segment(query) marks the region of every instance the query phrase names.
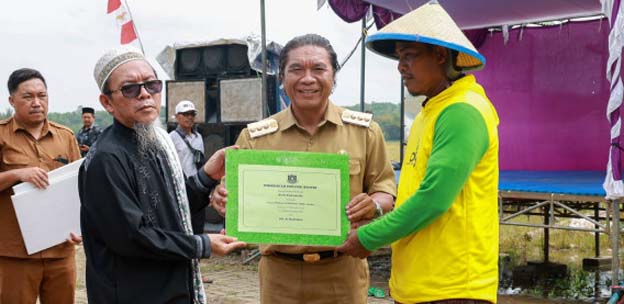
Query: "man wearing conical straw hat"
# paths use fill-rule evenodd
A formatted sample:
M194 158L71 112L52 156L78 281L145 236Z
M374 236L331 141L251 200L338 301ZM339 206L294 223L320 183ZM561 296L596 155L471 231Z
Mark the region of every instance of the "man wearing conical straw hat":
M494 108L473 75L463 74L467 71L481 69L486 59L480 55L451 18L438 3L430 2L398 19L367 39L367 47L380 55L398 60L398 69L410 94L426 96L423 108L412 125L401 173L396 203L394 211L352 233L339 250L354 256L365 257L372 251L392 242L392 270L389 284L391 295L397 303L496 303L498 246L497 188L498 184L498 117Z

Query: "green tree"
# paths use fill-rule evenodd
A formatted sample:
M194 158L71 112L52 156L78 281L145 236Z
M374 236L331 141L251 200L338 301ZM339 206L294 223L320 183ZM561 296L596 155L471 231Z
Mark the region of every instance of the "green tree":
M381 103L369 103L365 105L365 108L374 115L373 119L379 124L384 134L386 140L400 140L400 104L385 102ZM68 127L76 133L82 128L81 107L79 107L75 110L70 112L60 113L53 112L48 114L48 120L56 122ZM96 124L101 127L109 126L113 120L112 116L104 110L100 110L95 112ZM0 112L0 119L10 118L13 114L13 109L9 107ZM160 116L162 124L166 121L166 114L162 106ZM359 105L345 107L359 112Z
M68 127L75 133L83 126L81 109L79 107L77 110L69 112L61 113L54 112L48 113L48 120L61 124ZM96 117L96 124L101 127L106 127L112 123L112 116L108 112L101 110L103 111L96 111L95 115ZM4 110L0 112L0 119L5 119L13 116L13 110L10 106Z
M11 117L13 114L13 109L11 107L7 107L3 112L0 112L0 119L5 119Z
M385 138L387 141L392 140L399 140L401 132L400 123L400 104L385 102L381 103L366 103L365 106L366 112L369 112L373 114L373 120L377 122L382 130ZM352 110L359 111L361 107L358 105L354 105L345 107Z

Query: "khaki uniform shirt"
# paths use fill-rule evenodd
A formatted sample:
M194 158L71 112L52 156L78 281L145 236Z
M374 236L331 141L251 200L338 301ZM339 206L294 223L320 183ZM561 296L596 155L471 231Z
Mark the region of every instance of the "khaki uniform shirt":
M387 157L385 142L380 128L377 123L372 122L369 127L365 127L343 122L341 115L344 110L330 102L323 120L319 125L318 131L312 136L302 127L298 125L290 107L283 111L272 116L278 123L278 130L273 133L254 138L250 137L248 129L242 131L236 143L243 149L276 150L299 151L333 153L342 153L346 152L349 156L350 194L351 198L360 193L384 192L396 196L395 176L390 161ZM265 245L260 248L263 255L271 254L276 251L294 254L333 250L333 247L318 247L275 245Z
M80 153L73 132L69 129L57 123L46 121L39 139L33 138L13 117L0 121L0 172L29 167L39 167L49 171L65 165L60 160L72 162L80 158ZM35 254L28 257L11 199L12 187L8 188L0 192L0 256L23 258L57 258L69 256L74 253L74 246L67 243L63 243Z

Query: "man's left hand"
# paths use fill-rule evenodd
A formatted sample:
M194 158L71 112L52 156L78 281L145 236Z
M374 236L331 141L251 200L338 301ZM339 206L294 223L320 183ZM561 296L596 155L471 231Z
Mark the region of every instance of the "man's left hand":
M224 184L220 184L215 187L210 197L210 205L223 217L225 217L226 210L227 196L228 193Z
M364 220L369 220L374 218L376 213L376 206L375 202L368 194L364 193L360 193L351 199L347 206L346 212L350 222L355 223Z
M357 234L357 230L353 230L349 235L346 241L340 246L336 248L337 251L345 254L351 256L359 258L364 258L368 257L371 253L371 251L368 251L360 242Z
M210 237L211 254L218 256L223 256L229 253L234 250L243 248L248 245L244 242L238 241L236 238L225 235L219 234L208 234L209 239Z
M67 240L67 242L73 245L77 245L81 243L82 241L82 237L77 235L73 233L70 233L70 237Z

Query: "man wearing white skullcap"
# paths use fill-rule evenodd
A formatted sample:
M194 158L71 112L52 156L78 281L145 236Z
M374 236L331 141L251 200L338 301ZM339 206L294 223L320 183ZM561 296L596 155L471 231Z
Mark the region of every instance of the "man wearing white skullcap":
M498 213L497 209L498 155L497 113L473 75L464 75L465 71L481 69L486 62L438 2L426 4L396 20L367 39L367 47L382 56L398 59L398 69L410 94L426 96L422 109L412 125L401 172L396 203L394 211L351 234L340 250L350 255L363 257L381 246L392 243L392 266L390 282L391 295L397 303L496 303L498 278Z
M212 254L222 255L247 245L233 238L220 234L193 235L189 215L198 208L188 201L188 195L209 193L224 174L224 149L217 151L196 174L186 181L174 146L165 130L160 128L158 119L160 111L162 82L158 80L153 68L139 51L128 46L106 52L95 66L94 76L101 93L99 97L101 104L114 118L112 126L106 129L91 148L79 172L79 191L81 202L81 228L85 240L87 292L89 303L205 303L205 296L197 259L208 257Z

